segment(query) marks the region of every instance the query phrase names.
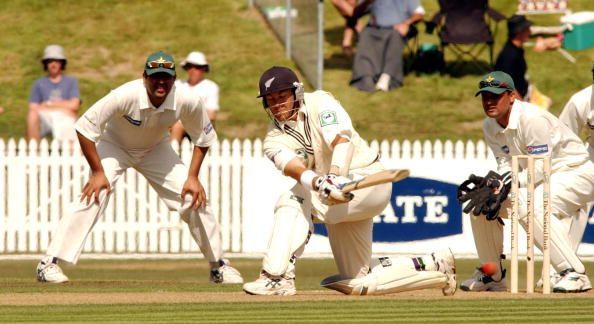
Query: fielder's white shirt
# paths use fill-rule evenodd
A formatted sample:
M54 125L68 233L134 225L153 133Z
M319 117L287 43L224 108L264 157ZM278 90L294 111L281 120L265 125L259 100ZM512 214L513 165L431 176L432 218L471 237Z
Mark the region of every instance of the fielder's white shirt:
M553 172L581 165L589 160L587 151L581 140L566 126L550 113L532 104L515 99L510 115L508 124L506 128L501 127L495 119L489 118L484 119L483 129L486 142L496 157L499 174L511 171L511 157L515 155L548 155L551 159L551 167ZM542 178L542 160L535 160L535 180L539 182ZM518 177L521 185L526 185L526 160L520 160L520 165L523 170Z
M205 79L195 85L190 85L187 81L177 80L175 85L179 88L186 88L194 95L202 98L204 103L204 109L210 110L219 111L219 89L218 85L214 82L208 79Z
M574 94L565 106L560 116L559 117L560 121L570 128L575 134L579 136L584 126L588 127L590 131L587 140L587 148L590 155L590 159L594 161L594 99L594 90L593 92L594 85L591 85Z
M201 99L192 95L188 90L178 89L174 85L162 105L158 108L154 107L150 101L142 79L138 79L124 84L112 91L93 105L77 121L75 127L78 132L94 142L101 140L107 141L132 152L136 151L140 152L145 151L164 141L169 141L169 129L176 121L181 120L194 145L202 147L208 147L216 141L217 136L204 109Z
M341 105L329 92L317 91L312 93L305 93L304 98L305 104L299 109L297 120L279 123L275 120L271 122L263 145L264 153L276 166L282 172L289 161L296 157L300 158L306 167L313 170L319 174L324 174L329 172L333 150L330 145L338 134L349 138L355 148L350 169L363 168L370 165L378 159L378 153L370 149L365 141L361 139L353 127L350 117Z

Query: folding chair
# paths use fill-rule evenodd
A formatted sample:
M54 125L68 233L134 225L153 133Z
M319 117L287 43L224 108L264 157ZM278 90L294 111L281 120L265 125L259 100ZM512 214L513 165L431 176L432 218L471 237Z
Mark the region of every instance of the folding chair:
M490 25L494 24L495 34L497 30L497 22L506 19L504 15L490 8L488 4L488 0L439 0L440 10L428 24L428 29L431 30L437 26L442 53L448 47L456 56L456 61L452 64L452 68L458 63L462 63L465 58L469 58L480 70L484 69L479 58L482 53L487 49L489 53L489 68L493 67L493 52L494 38Z

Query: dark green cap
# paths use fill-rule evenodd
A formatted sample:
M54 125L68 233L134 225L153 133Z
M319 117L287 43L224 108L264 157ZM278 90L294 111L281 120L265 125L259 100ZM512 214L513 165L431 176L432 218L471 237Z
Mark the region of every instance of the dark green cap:
M162 51L158 51L149 55L146 60L144 69L147 75L151 75L157 73L162 72L170 74L172 76L176 76L175 64L172 56Z
M479 89L474 96L477 96L483 92L490 92L496 94L501 94L506 91L513 91L515 88L515 86L511 76L504 72L500 71L495 71L489 73L482 77L481 81L479 83Z

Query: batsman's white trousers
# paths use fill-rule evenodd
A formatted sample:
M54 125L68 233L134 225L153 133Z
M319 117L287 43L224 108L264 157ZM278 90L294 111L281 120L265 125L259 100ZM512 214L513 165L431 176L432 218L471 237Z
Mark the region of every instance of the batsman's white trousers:
M112 143L101 141L97 144L97 150L106 176L112 188L126 169L131 168L135 169L146 178L148 182L171 211L178 211L182 219L187 223L193 238L198 244L206 259L213 264L222 258L222 246L220 228L209 207L196 210L192 210L189 205L191 200L189 195L182 207L181 192L188 174L188 170L167 139L150 150L139 151L125 150ZM107 205L109 198L105 190L101 190L99 205L93 202L88 205L84 202L75 202L70 213L66 214L62 217L49 245L47 254L71 263L77 263L87 238L93 227L102 215Z
M302 252L308 236L312 216L325 223L331 247L340 276L345 279L364 276L368 273L371 260L373 217L381 213L388 204L391 194L392 183L387 183L355 191L353 200L348 203L330 206L321 203L316 192L305 190L302 185L298 184L292 188L290 193L281 196L276 206L284 206L275 212L275 222L273 231L263 263L263 269L271 274L280 275L282 271L288 268L290 256L298 257ZM352 171L356 178L384 170L381 163L377 162L365 168Z

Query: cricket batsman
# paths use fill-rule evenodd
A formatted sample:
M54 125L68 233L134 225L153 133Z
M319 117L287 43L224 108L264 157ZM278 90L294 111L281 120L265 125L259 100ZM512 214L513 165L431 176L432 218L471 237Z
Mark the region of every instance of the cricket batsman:
M39 263L37 269L37 279L41 282L59 283L69 281L58 265L58 261L77 263L88 236L107 206L111 190L117 181L128 168L133 168L143 175L170 210L179 212L183 221L187 223L192 236L210 264L210 281L214 283L243 283L238 271L223 260L220 228L207 203L205 191L198 178L201 165L209 147L216 141L217 137L200 100L187 91L174 87L176 72L173 57L166 53L159 51L148 56L144 65L143 78L126 83L112 91L93 105L77 122L75 127L82 151L90 167L90 176L82 191L80 202L75 204L73 210L62 217L45 256ZM194 146L190 166L185 166L170 144L169 127L179 120L184 124Z
M495 156L498 167L497 171L491 171L484 177L471 176L459 187L458 196L461 203L468 202L463 212L474 214L471 218L472 229L479 258L482 263L495 263L499 265L494 274L488 275L478 268L471 278L461 283L461 289L467 291L506 291L505 271L501 263L503 255L503 223L500 217L507 218L511 213L511 204L507 197L511 187L511 156L519 155L549 156L552 166L550 182L552 215L550 228L551 264L559 275L549 278L554 292L585 292L592 288L583 264L576 254L577 246L581 241L584 232L586 216L582 209L594 198L594 167L582 142L571 130L550 113L520 99L510 75L500 71L495 71L483 76L476 96L481 95L483 109L486 115L483 125L485 140ZM533 197L535 205L534 235L537 247L542 250L543 230L543 161L539 158L535 162L535 179L536 187ZM519 222L526 230L527 222L526 190L527 179L526 160L521 160L518 178L520 189L518 194L519 208Z
M259 94L264 108L271 120L263 145L265 154L283 174L297 181L293 188L280 196L274 209L274 224L259 278L243 285L245 293L256 295L296 295L295 280L295 261L302 253L312 231L314 219L325 224L338 273L323 280L321 286L347 294L360 295L383 294L428 288L440 288L446 296L453 294L456 289L454 257L449 249L414 258L372 258L372 235L373 217L381 213L388 204L391 194L391 183L377 185L346 194L341 191L341 185L383 170L378 153L371 149L355 130L347 113L338 101L328 92L320 91L305 93L302 85L293 71L285 67L274 66L264 72L259 80Z

